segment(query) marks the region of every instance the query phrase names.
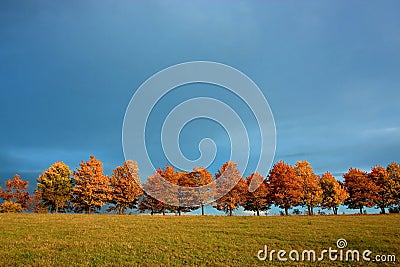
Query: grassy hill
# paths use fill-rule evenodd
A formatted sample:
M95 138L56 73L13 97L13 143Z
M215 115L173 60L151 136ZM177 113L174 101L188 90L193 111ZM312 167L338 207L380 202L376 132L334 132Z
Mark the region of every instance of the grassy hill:
M366 265L366 262L329 261L327 254L322 262L298 261L279 262L275 252L273 261L259 261L256 254L267 245L269 250L284 250L288 253L292 250L315 250L318 258L323 249L337 249L336 242L339 238L344 238L349 245L342 251L358 249L361 253L367 249L372 251L371 259L377 254L397 256L397 263L369 263L369 265L390 266L398 265L400 258L400 215L334 216L290 216L286 217L274 216L253 217L191 216L139 216L54 214L0 214L0 266L85 266L89 265L96 266L278 266L290 263L294 266L343 266Z

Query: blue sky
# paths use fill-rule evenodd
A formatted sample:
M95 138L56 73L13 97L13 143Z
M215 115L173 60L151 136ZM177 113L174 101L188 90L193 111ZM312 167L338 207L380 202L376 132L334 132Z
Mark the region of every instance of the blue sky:
M171 65L194 60L216 61L229 65L245 73L260 87L267 99L274 115L277 133L277 145L275 161L283 160L291 164L299 160L308 160L318 174L330 170L337 178L351 166L367 170L376 165L385 165L400 158L400 32L399 1L393 1L267 1L220 1L216 3L212 1L149 1L145 3L130 1L0 1L0 183L17 173L34 184L37 176L55 161L62 160L74 169L92 154L102 160L107 174L124 161L121 142L122 124L125 110L136 89L153 74ZM187 125L182 134L182 149L189 158L198 155L197 143L204 127L210 129L216 140L220 140L220 153L210 170L214 173L227 157L223 130L212 122L198 121L198 125ZM165 111L173 100L178 104L187 95L173 94L158 108ZM213 92L209 87L191 86L195 95L206 95ZM246 108L220 93L221 97L246 114ZM160 155L157 147L151 146L155 159ZM159 127L155 122L153 135ZM160 162L162 168L166 162Z

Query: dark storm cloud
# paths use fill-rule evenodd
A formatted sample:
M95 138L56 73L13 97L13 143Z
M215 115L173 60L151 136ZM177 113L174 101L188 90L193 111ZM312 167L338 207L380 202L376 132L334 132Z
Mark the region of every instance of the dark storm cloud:
M29 2L1 1L0 9L0 177L3 181L14 173L25 173L31 180L55 161L63 160L73 168L93 154L104 162L107 173L122 162L121 130L125 109L137 87L154 73L174 64L194 60L211 60L231 65L247 74L263 91L274 113L277 129L277 148L275 161L284 160L292 164L299 160L308 160L318 174L327 171L339 174L347 171L349 167L359 167L367 170L375 164L385 165L391 161L399 161L399 154L400 76L400 41L398 33L400 22L398 1L351 3L347 1L294 3L271 2L267 3L221 2L211 4L153 1L146 5L133 2L66 1L57 3L46 1L38 3Z

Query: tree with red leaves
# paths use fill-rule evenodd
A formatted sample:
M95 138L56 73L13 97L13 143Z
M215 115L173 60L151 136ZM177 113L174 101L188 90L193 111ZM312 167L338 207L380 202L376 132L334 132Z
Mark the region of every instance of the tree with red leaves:
M343 175L344 181L344 185L349 195L349 196L344 203L346 205L351 209L359 209L361 215L363 212L363 207L374 207L374 195L373 193L376 188L373 182L368 178L367 173L359 169L355 168L350 168L348 172Z
M12 180L10 178L5 184L5 188L0 188L0 196L4 201L0 206L0 212L20 212L23 210L29 210L29 194L27 191L27 186L30 182L22 180L18 174L15 174Z

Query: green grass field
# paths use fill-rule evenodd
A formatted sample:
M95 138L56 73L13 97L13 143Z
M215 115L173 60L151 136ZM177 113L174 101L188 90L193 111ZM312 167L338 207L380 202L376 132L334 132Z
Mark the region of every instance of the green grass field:
M256 217L188 216L143 216L44 214L0 214L0 235L1 241L0 266L121 266L275 266L284 265L274 257L274 261L259 261L256 253L266 245L272 250L315 250L318 258L322 249L336 248L336 241L340 238L346 239L349 246L345 249L372 250L371 257L377 254L393 254L397 256L397 263L371 263L367 265L392 266L399 265L400 253L400 215L338 216L316 216L312 217L300 216L277 217L271 216ZM331 262L326 255L326 260L319 262L285 262L297 266L343 266L366 265L366 262Z

